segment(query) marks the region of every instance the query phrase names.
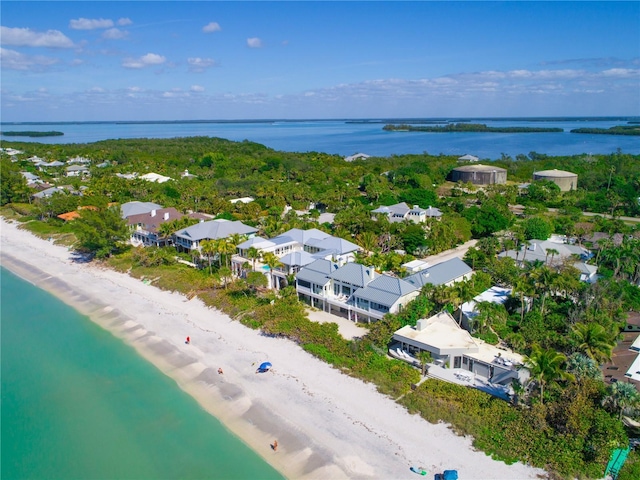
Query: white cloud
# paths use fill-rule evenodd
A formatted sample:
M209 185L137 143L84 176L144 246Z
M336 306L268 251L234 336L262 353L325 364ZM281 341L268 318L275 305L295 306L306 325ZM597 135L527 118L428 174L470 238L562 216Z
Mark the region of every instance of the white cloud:
M26 55L16 51L3 48L0 48L0 64L3 69L7 69L25 71L39 70L58 63L58 59L42 56L34 56Z
M247 38L247 45L251 48L260 48L264 45L263 44L261 39L257 37Z
M121 30L117 28L111 28L103 32L102 36L104 39L113 40L118 40L126 38L129 34L129 32L124 30Z
M128 18L121 18L117 21L117 25L120 26L127 26L133 24L133 22Z
M203 27L202 31L205 33L211 33L219 31L221 31L221 29L220 25L216 22L210 22L210 23Z
M195 92L204 92L205 90L205 88L199 85L193 85L190 87L190 91Z
M87 91L89 92L87 93L104 93L107 91L103 88L101 87L93 87Z
M38 47L61 48L70 48L74 47L74 43L60 31L56 30L49 30L45 32L35 32L28 28L13 28L0 26L0 42L4 45L21 46Z
M136 59L132 58L128 58L123 61L122 66L126 68L140 69L149 66L162 64L166 61L165 57L157 54L149 53L145 55Z
M186 60L189 65L189 70L193 72L203 72L207 68L215 66L216 64L214 60L210 58L191 57Z
M109 19L92 19L81 18L70 20L69 27L76 30L87 30L102 29L109 28L114 26L114 22Z

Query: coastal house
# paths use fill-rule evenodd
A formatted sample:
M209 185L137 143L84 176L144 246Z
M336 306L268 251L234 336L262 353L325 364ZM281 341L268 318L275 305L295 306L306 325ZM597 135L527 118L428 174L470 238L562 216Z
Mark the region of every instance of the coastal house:
M479 160L480 159L476 156L469 154L465 154L465 155L458 157L458 161L461 162L478 162Z
M266 253L273 253L279 260L280 264L271 271L262 262L257 262L256 269L261 270L266 274L271 273L268 277L271 283L271 276L279 289L286 284L286 276L297 273L302 268L319 259L332 260L336 265L341 266L355 259L355 253L360 250L359 246L342 238L336 237L317 229L304 230L295 228L271 239L266 239L259 237L250 238L237 246L237 254L232 257L232 269L236 275L241 275L244 270L243 266L248 262L253 265L253 260L249 258L249 248L255 248L262 257Z
M70 165L72 166L68 166L65 170L67 178L68 177L77 177L82 176L80 177L88 176L89 174L89 168L83 165Z
M457 282L468 280L473 276L473 270L459 258L455 257L451 259L428 267L417 272L405 278L404 280L414 285L419 289L428 284L436 286L443 285L449 286Z
M133 214L126 217L129 228L131 232L131 244L138 246L164 246L170 243L170 237L162 237L159 233L159 227L164 223L179 219L185 216L173 207L154 209L148 212Z
M254 201L254 198L252 197L240 197L242 198L237 198L229 200L231 204L241 203L246 204L250 203Z
M200 245L203 240L216 240L226 238L234 234L245 235L252 237L257 232L256 228L246 225L239 221L233 221L222 219L216 219L209 221L202 221L195 225L180 230L174 234L174 244L179 251L191 252L195 250L200 251Z
M374 268L351 262L342 266L325 259L319 259L300 270L296 276L296 290L299 298L314 307L335 315L343 316L355 322L365 321L369 322L382 319L386 313L397 313L419 294L419 289L401 279L383 274L377 274Z
M129 216L141 214L145 213L149 213L153 210L158 210L164 208L160 205L152 202L147 202L133 201L122 204L120 208L121 210L121 217L126 220Z
M514 379L525 380L530 375L526 369L520 368L524 363L524 357L510 350L491 345L479 339L472 337L469 332L459 326L449 312L443 311L429 318L418 320L416 326L407 325L397 330L393 335L393 347L407 353L413 358L419 358L420 351L426 351L431 354L434 366L447 370L452 369L457 370L458 375L465 375L469 378L479 377L495 385L509 386Z
M538 261L549 266L557 265L569 258L575 258L584 261L589 259L592 255L586 248L573 244L555 242L548 240L541 240L533 239L524 244L517 250L508 250L498 254L499 257L508 257L513 258L520 266L525 262L534 262Z
M67 190L61 187L51 187L34 194L32 197L34 199L41 199L48 198L55 194L67 194L68 192Z
M371 156L363 153L356 153L356 154L349 156L348 156L343 159L347 162L352 162L359 159L367 159Z
M140 176L139 178L150 182L159 183L164 183L168 181L172 180L172 178L155 173L151 172Z
M91 163L91 159L80 156L70 158L67 162L69 164L82 164L86 165Z
M493 286L475 297L470 301L463 303L460 308L462 312L462 327L470 331L473 331L474 318L478 316L477 305L482 302L489 302L495 304L504 304L511 296L512 289L497 286Z
M390 222L401 222L408 220L417 223L423 223L431 218L440 219L442 216L442 212L437 208L429 206L426 210L416 205L410 207L404 202L402 202L397 204L388 206L383 206L376 209L372 210L372 214L386 214Z
M27 182L27 186L33 187L39 184L43 184L44 183L40 178L40 177L32 173L24 171L23 171L19 173L24 177Z

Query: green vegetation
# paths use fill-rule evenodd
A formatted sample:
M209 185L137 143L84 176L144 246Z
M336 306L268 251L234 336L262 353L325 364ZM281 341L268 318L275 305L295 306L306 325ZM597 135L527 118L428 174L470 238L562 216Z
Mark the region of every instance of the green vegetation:
M601 134L616 135L632 135L636 136L640 135L640 126L632 125L624 125L622 126L615 126L608 129L598 128L582 128L574 129L569 132L573 133Z
M418 126L406 124L395 125L389 124L384 126L382 130L391 131L406 131L429 132L441 133L454 132L468 132L499 133L552 133L563 132L563 128L547 127L489 127L485 124L467 123L450 123L443 126Z
M63 132L55 131L4 131L0 133L0 135L7 136L15 136L36 137L44 137L59 136L63 136L64 134Z
M562 193L553 182L534 182L527 190L512 184L482 188L447 182L448 173L458 164L456 157L426 153L345 162L341 157L316 152L300 153L277 152L255 143L198 137L160 140L113 140L84 145L49 145L13 142L2 145L26 152L12 161L4 153L0 160L0 200L3 216L19 219L34 234L67 244L119 270L163 288L199 298L250 328L261 329L265 334L289 338L344 373L375 384L378 389L430 421L448 421L457 432L473 436L476 447L507 462L525 461L563 477L600 478L611 450L628 442L620 416L639 418L637 393L604 383L598 364L608 359L626 321L626 312L640 308L640 227L623 224L619 215L640 216L638 156L617 152L611 155L551 157L533 152L515 159L505 156L494 163L506 169L513 182L529 182L534 171L559 168L579 174L578 190ZM417 298L398 313L368 326L368 335L355 341L341 338L335 325L310 322L291 285L275 291L267 287L265 275L250 271L260 257L258 250L248 252L244 278L231 277L230 259L242 237L202 243L202 255L178 254L173 247L132 248L124 244L129 232L112 204L133 201L150 201L185 212L192 210L253 225L262 237L272 237L292 228L318 228L362 246L357 261L404 277L403 263L418 257L443 251L475 237L478 241L464 259L476 272L472 279L449 286L425 287ZM494 284L514 289L505 306L480 303L469 330L489 343L506 345L525 356L534 376L529 385L514 384L513 404L464 388L429 379L413 390L422 377L425 357L419 370L385 355L394 330L446 309L459 321L458 307ZM593 285L581 282L572 261L559 259L559 253L549 248L545 262L529 262L521 255L522 269L512 258L496 256L504 250L519 249L532 239L548 237L551 232L568 235L595 251L590 263L598 266L602 279ZM93 159L89 178L56 180L57 174L38 171L26 159L33 155L61 162L75 155ZM444 217L421 224L389 221L386 215L371 215L374 208L399 202L440 208ZM71 188L43 199L35 199L20 172L29 171L58 186L71 182ZM115 173L155 172L175 179L164 184L117 177ZM164 223L159 233L163 239L197 219ZM336 213L333 224L319 223L320 211ZM76 210L80 218L64 223L57 215ZM247 196L255 197L255 202L231 204L228 199ZM278 268L278 258L261 258L270 269ZM283 213L286 204L297 210L309 209L307 214ZM632 455L626 471L637 471L637 459ZM583 210L614 216L584 217ZM594 231L606 234L601 240L590 242ZM196 263L198 269L179 263L178 259ZM181 178L186 169L197 178Z

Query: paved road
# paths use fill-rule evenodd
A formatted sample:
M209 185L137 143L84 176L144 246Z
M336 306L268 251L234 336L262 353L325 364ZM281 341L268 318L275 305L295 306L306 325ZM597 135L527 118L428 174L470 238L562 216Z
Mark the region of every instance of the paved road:
M435 255L429 256L420 259L426 261L430 264L432 265L446 261L456 257L462 259L466 253L471 247L475 246L478 241L474 239L467 242L453 249L447 250Z

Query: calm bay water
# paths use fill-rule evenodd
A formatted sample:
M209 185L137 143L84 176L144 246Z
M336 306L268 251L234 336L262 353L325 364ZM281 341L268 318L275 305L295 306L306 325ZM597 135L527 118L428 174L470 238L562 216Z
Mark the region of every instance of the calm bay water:
M471 119L475 123L482 123L492 126L557 127L565 130L558 133L460 133L392 132L382 131L385 122L352 122L344 120L233 122L93 123L56 123L2 124L2 131L24 131L28 130L45 131L54 130L63 132L65 136L36 138L22 137L2 137L3 140L26 141L55 144L70 143L86 143L109 139L128 138L163 138L201 136L219 137L235 141L247 140L263 144L273 149L292 152L322 152L346 156L361 152L375 156L428 153L457 155L472 154L484 159L498 159L504 154L514 157L519 154L528 154L533 151L549 155L608 154L620 149L625 153L640 154L640 139L636 137L613 135L577 134L569 133L574 128L607 128L617 125L626 125L629 120L638 120L638 118L620 117L621 118L556 119ZM398 120L387 123L402 123Z
M180 479L274 479L282 477L242 442L230 433L172 381L136 354L134 350L62 302L4 269L0 269L2 298L1 337L2 358L1 463L0 475L3 480L18 479Z

